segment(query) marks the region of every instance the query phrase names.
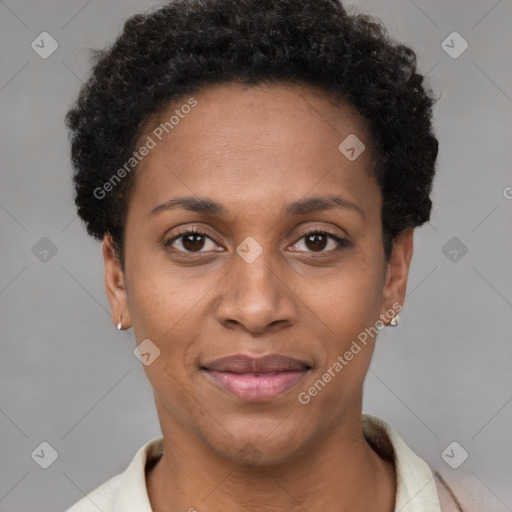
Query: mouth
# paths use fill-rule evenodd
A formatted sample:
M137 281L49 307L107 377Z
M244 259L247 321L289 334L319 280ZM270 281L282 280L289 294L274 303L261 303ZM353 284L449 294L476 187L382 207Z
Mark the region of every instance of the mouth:
M297 385L311 368L306 362L282 355L272 354L260 357L254 357L242 354L235 355L215 360L200 368L222 389L242 400L252 402L261 402L271 400L275 398Z

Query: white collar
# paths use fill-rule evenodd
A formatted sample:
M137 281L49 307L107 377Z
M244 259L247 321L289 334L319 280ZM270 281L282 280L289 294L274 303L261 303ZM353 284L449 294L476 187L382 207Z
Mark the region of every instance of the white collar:
M377 452L386 458L392 457L394 461L397 484L395 504L395 512L441 512L436 484L432 472L427 464L413 452L393 427L384 421L376 417L363 414L362 417L364 436Z
M386 422L376 417L362 414L363 430L365 437L375 450L385 458L394 460L397 482L395 512L441 512L436 485L431 471L427 464L414 453L394 429ZM146 464L150 459L160 456L163 452L163 437L159 436L149 441L140 448L125 471L109 480L86 496L67 512L86 512L99 509L105 512L152 512L146 486L145 471Z

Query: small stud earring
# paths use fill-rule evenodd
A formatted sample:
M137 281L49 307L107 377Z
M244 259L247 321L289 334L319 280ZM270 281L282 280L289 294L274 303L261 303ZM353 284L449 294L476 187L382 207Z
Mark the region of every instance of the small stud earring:
M398 313L397 315L396 315L392 318L390 322L390 326L391 326L395 327L399 325L400 321Z
M117 325L117 329L120 330L122 329L122 325L121 318L122 320L122 315L119 316L119 321Z

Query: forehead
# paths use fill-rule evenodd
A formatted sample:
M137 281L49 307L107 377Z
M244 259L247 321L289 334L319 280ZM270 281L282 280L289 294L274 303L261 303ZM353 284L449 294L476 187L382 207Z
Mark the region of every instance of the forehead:
M287 84L271 84L247 85L231 83L222 83L209 86L190 96L185 96L169 105L156 114L147 125L146 133L156 138L158 143L163 142L169 150L187 141L186 147L179 148L181 153L192 147L189 143L194 138L194 151L206 146L211 152L242 140L244 135L251 149L249 138L253 139L255 148L260 143L286 149L290 143L306 143L305 151L312 145L319 147L320 138L330 145L333 138L340 141L350 134L357 134L362 138L367 138L364 122L355 109L345 101L311 85ZM195 107L188 107L192 101Z
M213 196L257 208L289 195L295 199L306 194L333 193L341 190L349 200L355 200L355 196L364 196L375 184L369 173L371 166L370 143L362 120L351 106L312 86L274 84L251 86L229 83L212 86L174 102L163 110L148 123L142 141L152 140L154 146L140 163L136 173L135 193L147 202L147 207L179 195ZM347 140L360 142L366 149L354 160L349 159L339 148Z

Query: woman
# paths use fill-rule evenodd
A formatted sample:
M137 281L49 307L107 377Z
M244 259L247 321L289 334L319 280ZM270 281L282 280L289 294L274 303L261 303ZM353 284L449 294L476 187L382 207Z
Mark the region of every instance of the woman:
M163 436L142 446L125 472L112 478L69 509L73 512L94 510L111 511L311 511L440 512L438 485L426 463L416 456L391 426L376 417L361 414L363 385L380 328L397 325L404 301L415 228L430 220L430 196L438 146L431 125L433 99L416 70L414 51L389 39L380 24L363 15L349 15L336 0L179 0L127 21L122 34L100 58L66 120L71 133L77 208L91 235L102 241L106 290L117 329L133 328L141 360L153 390ZM453 498L444 510L459 510Z

